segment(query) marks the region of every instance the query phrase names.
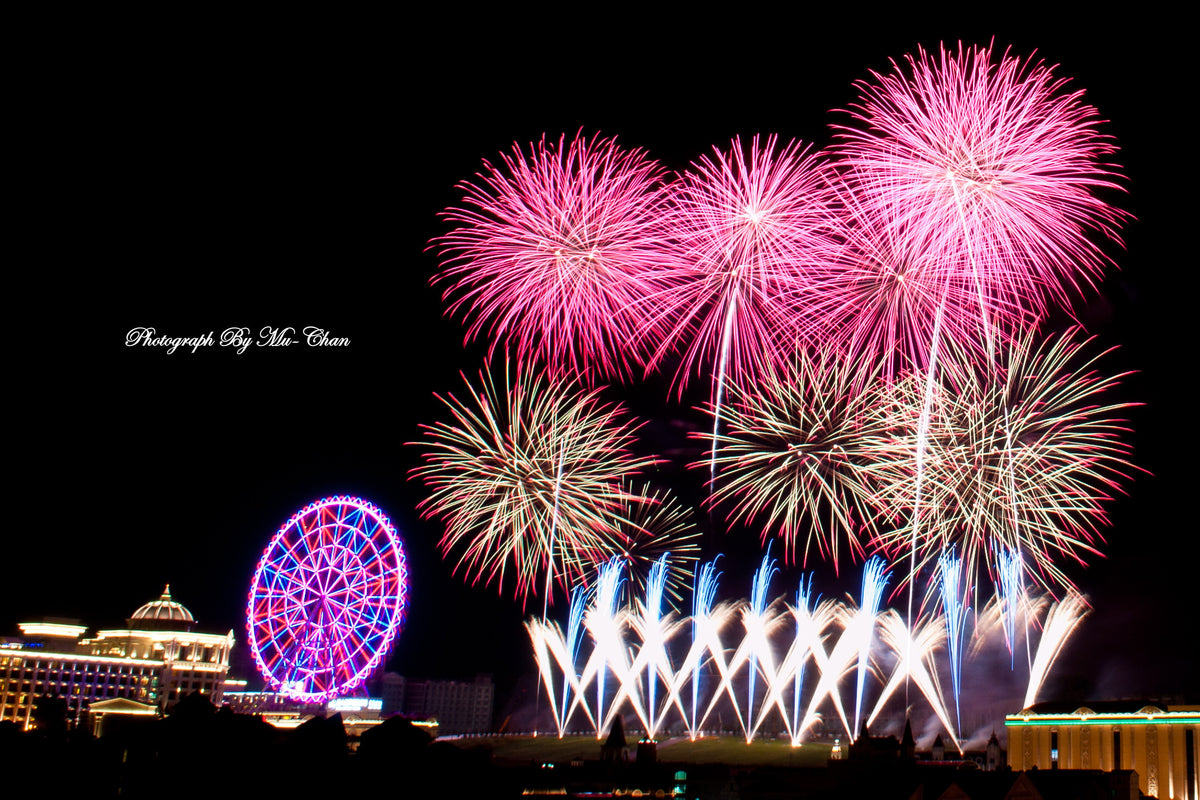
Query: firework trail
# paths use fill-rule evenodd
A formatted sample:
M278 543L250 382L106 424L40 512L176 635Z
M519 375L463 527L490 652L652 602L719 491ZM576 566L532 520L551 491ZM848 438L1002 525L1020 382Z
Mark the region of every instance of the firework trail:
M762 560L760 567L753 577L751 599L743 620L747 633L745 641L752 643L749 650L748 690L747 718L753 720L754 700L759 660L763 658L769 659L766 665L768 675L774 675L774 668L769 639L767 635L767 612L770 601L768 596L771 579L778 571L775 560L770 558L770 544ZM747 732L748 741L752 738L756 726L752 724Z
M872 724L888 700L903 681L906 685L911 680L920 690L962 754L962 748L956 728L949 719L936 669L935 655L945 642L947 623L935 617L919 621L916 626L910 626L894 611L889 609L879 616L880 638L899 659L867 722L868 727Z
M655 277L670 287L656 296L653 312L646 316L643 328L654 349L651 364L657 364L682 344L682 357L674 379L681 395L690 376L711 363L714 437L719 423L726 386L783 363L794 344L800 296L808 289L808 270L825 259L833 241L828 218L828 185L821 162L796 142L780 146L773 135L762 143L756 135L747 146L736 137L726 151L715 148L712 156L703 156L673 184L668 227L672 232L675 257Z
M501 167L485 162L476 182L459 184L465 196L461 207L447 209L442 216L456 227L432 242L440 251L444 266L433 282L444 285L450 313L466 317L468 341L487 336L492 353L500 342L510 342L521 362L543 362L555 376L574 375L590 384L597 379L629 377L631 364L644 366L649 354L637 348L643 304L662 290L653 279L668 250L660 231L667 198L662 168L639 150L625 150L612 139L577 137L568 143L564 135L557 142L542 140L525 151L515 144L512 154L501 154Z
M1025 595L1023 561L1019 553L1001 544L996 544L994 552L998 589L997 595L998 607L1002 618L1005 641L1010 653L1010 667L1015 668L1016 628L1020 605Z
M582 704L586 716L595 724L591 710L582 699L587 684L576 671L575 664L578 654L564 638L558 625L544 620L530 619L525 624L534 652L535 658L557 728L558 737L563 737L566 724L576 709ZM563 705L559 707L555 692L553 674L553 663L557 663L563 679ZM568 689L575 694L569 711L566 706Z
M799 644L799 649L789 661L794 663L793 680L793 707L792 711L793 729L791 738L794 746L799 744L800 732L796 726L801 718L800 713L802 690L808 653L812 650L812 640L821 636L818 628L816 638L811 634L816 626L813 621L812 605L813 601L812 590L813 573L808 573L806 582L805 575L801 576L796 594L796 605L791 609L796 621L795 642Z
M658 462L630 452L638 425L628 421L621 406L601 401L598 390L583 390L568 383L519 372L510 383L507 367L505 384L498 386L484 369L481 390L467 382L465 399L440 397L455 421L424 427L424 465L412 471L432 490L419 507L423 516L442 518L447 527L438 545L445 557L458 554L458 566L473 583L494 584L503 592L507 572L515 575L515 596L524 604L544 580L548 603L552 580L565 586L586 574L613 535L628 495L621 487L620 479Z
M1046 616L1031 670L1029 683L1022 707L1027 709L1034 704L1052 665L1081 621L1090 611L1085 597L1078 594L1070 594L1061 601L1051 606Z
M831 655L826 650L824 644L826 634L843 616L835 600L814 600L812 596L812 574L806 583L802 578L797 595L797 605L791 608L796 624L796 637L786 659L782 675L792 674L794 686L792 725L791 735L793 747L799 745L807 728L817 718L817 708L826 695L830 697L846 731L850 736L850 727L836 685L848 667L853 651L846 649L850 642L849 637L842 636ZM806 664L810 655L820 677L803 718L800 714L801 696Z
M944 618L946 629L946 642L948 647L953 690L956 707L956 730L961 730L960 691L961 687L962 648L967 618L971 608L965 604L965 599L969 594L970 587L962 584L962 559L956 556L953 547L947 552L942 554L939 559L939 568Z
M863 573L860 606L854 614L846 633L850 634L853 629L852 641L856 641L857 661L857 685L855 709L855 736L859 730L862 701L866 673L870 658L870 650L880 603L889 579L884 560L875 555L865 563Z
M721 475L708 502L710 507L724 503L730 506L729 518L758 526L765 541L778 534L785 542L785 559L806 562L812 548L838 568L838 558L843 542L854 557L865 558L863 541L871 535L873 520L879 512L869 475L872 460L887 430L877 410L876 393L859 390L847 362L831 353L800 350L786 369L766 372L753 386L735 387L725 413L725 431L714 440L712 451ZM803 538L803 557L794 556ZM715 419L719 411L710 405L707 410Z
M652 565L646 586L645 601L642 616L645 622L643 636L643 648L651 653L648 660L646 676L649 696L648 711L650 716L648 733L652 738L656 726L655 713L657 706L656 698L659 672L664 670L670 674L670 666L665 647L665 639L661 617L663 592L667 581L667 562L668 554L665 553Z
M721 573L716 571L716 562L722 556L718 555L714 560L705 564L696 575L693 595L692 636L693 642L704 642L703 633L710 618ZM690 737L695 741L698 726L697 707L700 688L700 663L698 657L692 669L691 700Z
M624 653L619 641L620 624L617 610L621 583L623 578L621 562L615 558L600 567L595 588L596 601L588 620L588 625L596 645L595 650L603 655L615 656L624 661ZM597 676L597 702L596 707L597 719L604 720L603 705L606 674L605 663L614 663L614 658L604 658L600 661ZM597 732L598 738L603 726L603 722Z
M718 702L730 702L749 743L772 711L778 709L793 745L799 745L827 699L832 703L849 738L854 739L842 702L840 686L865 660L891 667L865 723L855 720L860 733L874 724L901 685L914 684L961 751L960 726L951 719L939 679L939 659L956 632L942 613L923 614L911 628L894 609L871 612L872 595L881 595L887 581L880 561L868 566L862 604L814 599L811 575L801 580L794 605L777 614L764 589L774 571L768 556L754 578L756 596L743 603L713 604L717 575L713 562L698 570L692 617L680 619L659 609L669 564L665 558L651 579L651 591L634 614L620 607L623 564L615 558L600 569L582 620L593 647L583 670L576 670L581 638L580 611L590 595L585 588L574 592L566 637L557 624L531 619L526 623L537 664L561 737L580 706L600 737L617 715L631 710L654 738L673 709L694 740ZM1026 599L1028 618L1046 618L1031 675L1026 704L1034 702L1050 668L1087 610L1083 598L1074 595L1051 608L1045 597ZM971 656L1003 638L999 596L980 612ZM762 698L744 693L739 704L733 681L744 667L762 681ZM718 685L707 688L707 712L699 714L702 691L699 669L710 660L719 676ZM810 656L820 676L807 707L801 705L804 668ZM743 632L727 662L730 643L722 640L735 616L742 616ZM795 632L783 659L777 663L773 644L789 626ZM824 648L828 635L841 628L832 652ZM679 653L689 632L692 638L681 661L670 656ZM692 696L689 709L682 696L690 680ZM790 687L794 691L790 710L785 696ZM862 689L856 681L853 690L861 703ZM608 691L610 675L617 685L615 691ZM594 691L594 709L585 698Z
M655 564L648 581L645 599L641 604L640 613L632 618L633 627L640 637L641 645L634 660L632 673L635 677L644 669L646 673L647 713L645 720L647 736L653 738L669 709L674 707L686 725L688 717L680 695L681 683L689 671L688 665L677 669L673 665L667 644L676 639L680 631L690 627L689 620L679 619L673 611L662 614L663 589L669 582L668 556L664 555ZM657 700L659 684L666 688L666 696L661 705ZM632 683L628 691L636 692L640 688Z
M821 619L822 606L818 606L816 633L810 637L809 644L820 672L820 676L810 700L804 717L794 729L798 734L809 729L819 716L818 709L827 696L832 700L848 739L853 741L857 735L857 726L852 727L847 717L839 692L839 685L845 676L856 671L859 658L868 655L877 616L864 613L861 608L855 609L831 602L828 621ZM824 632L835 621L843 628L831 650L826 653L822 641Z
M561 634L556 625L533 619L525 621L525 627L530 638L535 660L551 706L551 711L556 723L560 738L564 731L563 713L558 710L550 660L553 653L549 635L552 631ZM564 681L569 681L570 677L569 668L563 666ZM553 638L561 639L561 635Z
M591 592L589 587L579 586L572 591L569 611L566 644L565 649L570 655L569 664L564 667L562 690L561 714L558 727L560 739L566 724L566 712L570 695L571 679L576 677L576 667L581 641L580 634L583 628L583 617L587 601Z
M627 614L619 609L619 601L623 579L623 566L619 558L614 558L599 567L593 594L593 604L585 614L585 624L593 643L593 650L580 676L581 685L588 685L594 680L596 687L596 705L594 711L597 739L601 738L605 729L619 711L624 700L628 699L645 725L649 723L638 693L632 689L638 680L629 662L623 634L627 621ZM607 677L611 671L618 684L605 712L605 700ZM575 705L583 704L582 694L577 694Z

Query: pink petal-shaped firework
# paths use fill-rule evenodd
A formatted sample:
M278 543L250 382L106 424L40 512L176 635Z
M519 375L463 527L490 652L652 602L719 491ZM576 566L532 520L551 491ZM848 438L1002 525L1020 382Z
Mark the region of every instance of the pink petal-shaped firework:
M845 175L874 225L914 228L936 257L971 275L979 295L980 322L991 337L989 310L1027 308L1044 314L1049 300L1065 305L1070 290L1093 284L1109 260L1087 234L1097 231L1119 243L1117 229L1126 215L1096 195L1119 187L1116 167L1103 161L1116 150L1110 137L1098 132L1097 111L1081 101L1082 91L1069 92L1042 62L1021 61L1006 52L996 63L989 47L960 47L956 54L941 48L938 59L921 49L905 70L893 62L894 72L859 84L861 99L850 113L862 127L841 127L835 148Z
M712 364L715 398L724 382L759 373L770 364L786 365L801 321L798 315L801 295L809 289L809 271L828 257L825 251L833 245L828 205L829 189L820 160L795 142L779 147L774 135L761 144L757 136L747 146L736 137L727 151L715 148L712 157L701 157L672 186L672 209L667 221L676 256L655 273L671 287L657 295L643 324L647 336L654 341L654 364L681 347L683 355L674 379L681 394L690 375Z
M820 325L820 346L842 353L858 372L857 383L863 387L878 375L889 381L909 371L931 369L936 348L940 350L940 365L951 382L987 355L980 327L981 312L991 323L994 338L1007 339L1030 324L1032 314L1022 307L1007 305L1004 292L981 292L969 271L954 268L954 260L946 258L946 248L954 241L930 242L927 228L913 224L898 207L872 205L860 179L853 189L841 180L834 186L839 209L835 221L842 245L830 267L813 277L814 290L804 295L804 318Z
M612 139L559 139L557 143L541 140L526 153L517 145L511 154L501 154L502 168L486 162L477 182L460 184L465 196L461 207L447 209L442 215L456 227L434 241L443 258L443 269L433 280L444 285L450 312L466 316L468 341L486 334L493 350L503 340L511 344L522 362L540 361L556 375L572 374L591 384L601 379L629 377L632 363L640 368L648 357L635 347L639 305L656 294L647 270L663 261L663 243L659 233L665 197L662 168L638 150L624 150Z

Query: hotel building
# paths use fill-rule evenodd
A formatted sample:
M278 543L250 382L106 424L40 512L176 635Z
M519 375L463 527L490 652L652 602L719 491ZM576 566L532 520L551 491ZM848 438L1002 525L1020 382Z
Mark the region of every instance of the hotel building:
M196 620L188 609L171 598L169 585L160 597L136 609L123 629L99 630L93 638L84 638L87 628L72 619L20 623L21 636L0 640L0 721L13 721L27 729L32 726L35 701L41 696L57 696L66 699L71 719L79 724L85 713L159 714L181 697L196 691L207 695L219 706L234 641L233 631L221 634L192 631Z
M1076 769L1112 771L1122 769L1136 771L1142 794L1162 800L1200 800L1197 768L1200 754L1200 705L1170 705L1157 703L1112 701L1067 706L1053 703L1037 704L1005 719L1008 736L1008 764L1013 770Z

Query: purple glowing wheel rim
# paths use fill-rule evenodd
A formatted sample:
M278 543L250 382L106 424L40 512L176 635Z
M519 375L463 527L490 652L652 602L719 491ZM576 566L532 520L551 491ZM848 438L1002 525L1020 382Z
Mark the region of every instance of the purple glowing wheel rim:
M247 629L254 662L271 689L301 702L323 702L358 688L382 662L401 629L407 604L407 565L401 539L385 514L371 503L354 497L339 496L321 499L300 510L279 529L263 553L252 582L247 610Z

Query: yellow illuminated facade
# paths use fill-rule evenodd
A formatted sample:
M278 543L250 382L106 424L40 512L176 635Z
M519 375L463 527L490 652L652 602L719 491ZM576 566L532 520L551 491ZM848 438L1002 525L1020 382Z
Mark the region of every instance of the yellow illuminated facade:
M1045 769L1132 770L1137 773L1142 794L1162 800L1200 800L1200 785L1197 772L1200 761L1200 706L1107 702L1077 707L1071 710L1042 703L1005 719L1008 736L1008 764L1015 770Z
M28 729L32 725L35 702L41 696L57 696L66 699L71 717L77 721L92 705L119 698L155 707L161 711L185 695L196 691L209 696L219 706L234 641L233 631L217 634L191 631L195 620L187 609L171 599L168 586L160 598L142 606L128 620L128 628L98 631L94 638L84 638L85 626L61 622L23 622L19 639L0 641L0 721L14 721Z

